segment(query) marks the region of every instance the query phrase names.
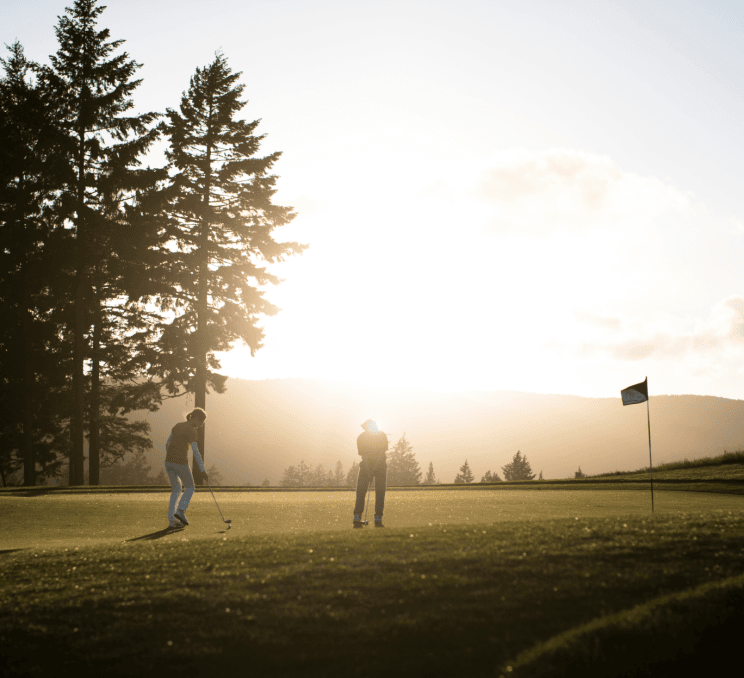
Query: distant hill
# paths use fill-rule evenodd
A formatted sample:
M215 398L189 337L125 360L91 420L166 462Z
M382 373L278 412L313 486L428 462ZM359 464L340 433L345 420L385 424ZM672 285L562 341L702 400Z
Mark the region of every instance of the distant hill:
M374 417L389 435L391 446L405 433L423 470L432 460L437 478L450 483L466 458L478 481L487 470L499 472L519 449L526 456L536 474L542 470L545 478L571 478L580 465L585 474L637 469L648 464L648 431L645 405L622 407L620 397L602 399L503 391L445 394L410 388L360 386L351 383L296 379L249 381L230 378L226 394L207 396L206 465L216 464L228 484L260 483L267 476L273 485L279 482L285 468L304 460L310 467L322 463L327 469L342 461L345 472L357 457L355 443L362 421ZM705 396L652 396L650 403L653 459L658 464L744 449L744 401ZM155 448L149 460L159 466L164 458L164 444L172 426L193 407L193 399L180 398L167 401L158 413L136 413L136 418L150 421Z

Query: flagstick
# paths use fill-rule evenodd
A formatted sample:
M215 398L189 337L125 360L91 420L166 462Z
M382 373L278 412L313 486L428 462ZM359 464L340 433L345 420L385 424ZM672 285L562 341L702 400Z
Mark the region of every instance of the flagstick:
M649 398L647 396L647 408L648 424L649 446L650 472L651 497L652 509L652 514L654 511L653 481L653 470L652 465L651 444L650 419Z

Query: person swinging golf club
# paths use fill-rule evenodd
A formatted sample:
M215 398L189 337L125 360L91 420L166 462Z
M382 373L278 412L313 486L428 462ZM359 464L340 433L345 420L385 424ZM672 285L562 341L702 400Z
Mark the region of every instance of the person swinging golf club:
M188 462L188 447L191 446L194 457L204 478L208 483L208 477L197 444L197 429L203 425L207 416L205 411L200 408L196 408L186 416L186 422L180 422L174 426L166 444L166 452L165 466L172 488L168 512L169 528L179 528L189 524L185 512L188 507L195 490L194 480ZM181 491L181 483L183 483L183 494L176 509L176 505Z
M360 528L369 523L362 520L362 512L364 508L365 497L373 479L375 483L375 506L374 523L375 527L383 527L382 521L386 488L386 452L388 448L388 442L387 435L378 429L377 423L369 419L361 425L364 430L357 438L358 454L363 458L360 463L354 512L353 524L354 528Z

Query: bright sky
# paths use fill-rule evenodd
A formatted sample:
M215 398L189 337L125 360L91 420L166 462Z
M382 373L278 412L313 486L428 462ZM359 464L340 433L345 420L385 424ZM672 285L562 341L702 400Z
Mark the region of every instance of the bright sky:
M100 22L143 67L136 102L141 111L176 107L195 67L207 65L220 48L246 85L246 118L262 120L263 152L281 151L277 203L295 206L300 216L278 236L311 244L307 253L275 269L286 281L268 295L283 311L265 322L267 341L255 358L239 348L223 359L225 372L242 378L311 377L390 384L401 383L441 390L508 389L607 397L648 376L650 394L692 393L744 399L744 192L741 188L744 151L744 3L682 0L393 0L223 0L218 4L184 0L110 0ZM0 39L8 45L19 38L29 58L44 62L57 48L53 26L71 0L5 1L0 8Z

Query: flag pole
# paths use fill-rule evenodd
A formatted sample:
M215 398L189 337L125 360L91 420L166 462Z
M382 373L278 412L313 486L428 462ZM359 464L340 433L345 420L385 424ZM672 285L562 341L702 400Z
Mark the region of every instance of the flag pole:
M652 514L654 511L653 479L652 457L651 450L651 443L650 420L650 416L649 397L646 401L647 403L648 431L649 443L650 476L651 498L652 510Z

